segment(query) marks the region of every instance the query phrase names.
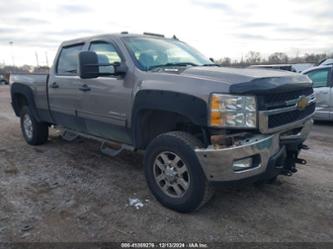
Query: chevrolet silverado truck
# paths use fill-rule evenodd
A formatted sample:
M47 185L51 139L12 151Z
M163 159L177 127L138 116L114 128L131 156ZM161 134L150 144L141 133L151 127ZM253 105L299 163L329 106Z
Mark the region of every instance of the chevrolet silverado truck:
M23 136L29 145L40 145L48 142L49 127L60 128L71 134L95 139L102 142L102 149L110 154L115 155L124 149L144 151L144 171L147 183L152 193L160 203L167 207L180 212L190 212L199 208L210 199L217 185L227 186L248 183L274 181L278 175L291 175L297 171L295 164L307 163L298 157L301 150L309 148L303 144L309 133L313 123L312 119L315 109L315 100L311 81L307 76L280 70L246 69L225 68L215 64L193 48L175 37L171 38L149 33L141 35L124 33L103 35L66 41L61 44L49 73L36 75L20 74L10 76L12 105L16 115L20 117ZM116 141L120 147L116 149L107 145Z

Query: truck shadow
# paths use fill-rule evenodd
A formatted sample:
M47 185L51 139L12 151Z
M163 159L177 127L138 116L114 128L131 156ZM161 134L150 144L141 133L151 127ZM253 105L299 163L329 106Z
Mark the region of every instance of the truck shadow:
M63 153L74 162L70 166L76 169L83 170L96 177L96 181L102 175L110 175L110 177L120 177L124 180L117 182L118 186L127 191L135 192L145 196L150 196L153 203L152 208L157 212L167 212L170 216L181 217L177 213L163 208L153 197L150 193L144 179L143 166L143 153L124 151L115 157L110 157L102 154L99 150L99 143L91 140L80 138L72 142L67 142L58 136L54 135L50 137L50 143L60 148ZM187 215L192 216L204 217L210 219L222 218L221 219L233 217L237 220L254 219L262 219L260 211L265 212L269 209L275 210L271 215L274 216L274 212L280 212L286 208L286 204L294 201L297 194L297 190L292 182L286 177L280 176L276 182L272 184L264 184L259 186L252 184L245 185L238 187L217 187L215 195L208 203L199 210L193 213ZM112 188L111 184L108 188Z

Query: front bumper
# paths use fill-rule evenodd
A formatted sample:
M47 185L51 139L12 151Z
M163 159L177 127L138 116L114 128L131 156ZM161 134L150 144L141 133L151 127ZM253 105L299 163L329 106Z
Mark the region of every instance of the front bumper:
M202 149L196 149L195 152L202 166L202 168L208 180L212 182L229 182L238 181L246 179L254 179L259 176L273 177L273 176L278 174L286 157L286 151L290 145L298 145L302 144L310 132L313 122L312 120L308 120L300 126L296 134L290 134L285 131L269 135L255 135L250 139L246 139L239 145L226 148L217 149L212 146ZM234 171L233 166L235 161L250 157L254 159L252 167L247 169Z

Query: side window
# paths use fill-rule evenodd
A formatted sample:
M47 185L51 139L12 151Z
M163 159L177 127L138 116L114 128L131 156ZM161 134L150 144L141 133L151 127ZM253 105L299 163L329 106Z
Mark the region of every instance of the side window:
M67 47L63 47L60 53L58 60L57 66L57 70L56 70L58 74L71 75L76 75L77 73L78 59L78 54L82 48L84 44L78 44L80 45L76 45Z
M312 71L308 73L307 72L307 76L313 81L313 86L314 88L323 87L327 87L328 85L329 76L330 70L329 68L324 68L326 69L321 69Z
M115 47L110 43L102 42L95 42L91 43L89 51L95 51L98 57L98 60L100 64L112 64L117 62L121 62L121 58L120 57L116 51ZM98 70L102 73L114 73L114 67L112 66L101 66Z

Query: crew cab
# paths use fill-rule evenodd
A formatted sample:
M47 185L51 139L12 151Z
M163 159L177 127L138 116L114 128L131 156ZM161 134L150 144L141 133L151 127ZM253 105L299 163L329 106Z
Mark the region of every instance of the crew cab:
M50 127L60 128L69 134L92 138L102 142L102 151L114 156L124 149L144 151L144 171L149 188L158 201L167 207L180 212L190 212L197 209L210 199L216 185L236 185L254 182L274 181L279 174L291 175L297 171L296 163L306 164L305 160L298 158L301 149L308 149L304 143L311 129L313 116L315 109L315 100L311 81L307 76L281 70L225 68L215 64L183 41L154 34L132 34L126 33L95 36L63 42L60 46L49 74L31 75L11 75L11 89L12 105L16 115L20 117L23 136L27 143L33 145L40 145L48 142L48 131ZM119 143L121 147L117 150L107 145L115 142Z

